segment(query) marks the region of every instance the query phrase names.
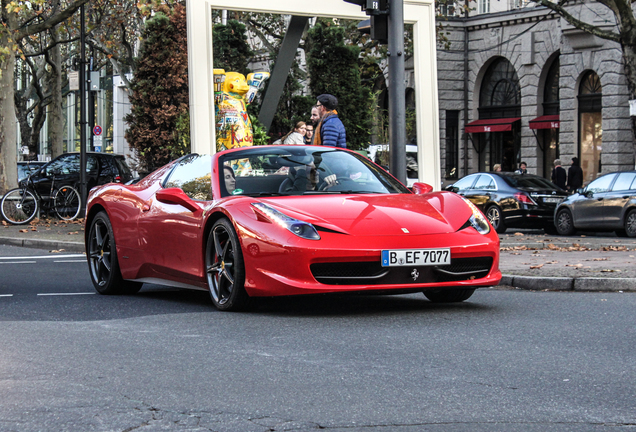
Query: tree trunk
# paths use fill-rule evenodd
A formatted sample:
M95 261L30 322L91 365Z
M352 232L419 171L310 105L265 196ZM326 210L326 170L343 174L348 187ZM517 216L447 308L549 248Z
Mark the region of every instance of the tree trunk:
M0 194L4 194L8 190L17 186L17 156L15 110L13 93L14 79L15 55L12 51L4 55L4 60L0 62L0 156L3 160L0 164ZM9 45L4 32L0 32L0 46L7 46ZM14 22L14 18L9 19Z
M56 45L49 52L51 60L54 65L50 74L47 75L47 93L51 95L51 103L48 108L48 122L49 132L48 139L51 158L54 158L65 152L63 140L64 132L63 105L61 63L60 45ZM51 33L51 38L57 42L57 30L59 26L56 26Z

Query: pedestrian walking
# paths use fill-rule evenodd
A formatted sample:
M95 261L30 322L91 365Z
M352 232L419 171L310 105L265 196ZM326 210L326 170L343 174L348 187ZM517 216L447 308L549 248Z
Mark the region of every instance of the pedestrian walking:
M565 190L567 186L567 174L565 169L561 165L561 159L554 159L554 167L552 171L551 178L552 182L560 188Z
M309 145L313 143L313 137L314 127L312 124L308 123L306 125L306 132L304 138L304 144Z
M578 157L573 157L571 166L568 170L567 179L567 189L570 193L574 193L583 186L583 174Z
M291 144L300 145L305 143L304 140L306 132L306 125L304 121L299 121L291 131L286 134L278 140L277 140L272 144Z
M337 98L330 94L323 94L318 96L317 103L321 120L315 131L314 138L314 144L346 148L346 133L345 128L342 122L339 118L336 109L338 102Z
M500 172L502 171L501 164L495 164L493 167L493 171L496 172Z
M527 163L522 161L519 165L519 168L514 172L517 174L527 174Z

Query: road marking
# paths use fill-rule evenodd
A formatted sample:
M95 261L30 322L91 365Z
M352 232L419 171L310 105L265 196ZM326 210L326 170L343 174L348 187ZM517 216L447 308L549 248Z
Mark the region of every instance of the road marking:
M53 262L55 263L86 263L86 260L84 259L82 260L59 260Z
M9 261L7 262L0 262L0 264L25 264L29 263L29 264L33 263L37 263L37 261Z
M13 257L0 257L0 261L5 260L23 260L44 259L49 259L70 258L74 258L85 257L85 255L81 254L68 254L66 255L58 255L36 256Z
M0 297L11 297L14 295L12 294L0 294Z
M96 293L94 292L84 292L80 293L38 293L37 296L65 296L84 295L92 295Z

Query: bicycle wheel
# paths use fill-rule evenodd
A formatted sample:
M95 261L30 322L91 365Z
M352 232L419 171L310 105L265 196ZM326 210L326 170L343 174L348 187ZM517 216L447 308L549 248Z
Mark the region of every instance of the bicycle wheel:
M57 190L54 196L53 203L55 212L60 219L65 220L71 220L77 217L80 211L81 202L79 192L74 188L70 186L64 186Z
M36 216L38 208L38 201L32 192L20 188L16 188L6 193L2 199L0 207L3 218L13 224L25 224L31 221Z

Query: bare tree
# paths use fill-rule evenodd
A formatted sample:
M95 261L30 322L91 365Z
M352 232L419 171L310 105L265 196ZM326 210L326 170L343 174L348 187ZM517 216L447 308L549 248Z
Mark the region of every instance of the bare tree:
M588 0L587 4L598 5L615 18L615 25L607 25L601 26L593 24L580 17L575 16L569 7L576 4L580 5L584 3L565 0L553 2L549 0L531 0L554 11L570 24L580 30L603 39L613 41L619 44L622 51L623 63L630 99L636 99L636 21L631 0ZM636 138L636 119L632 116L632 130ZM636 155L636 141L633 150ZM592 18L597 15L591 14Z

